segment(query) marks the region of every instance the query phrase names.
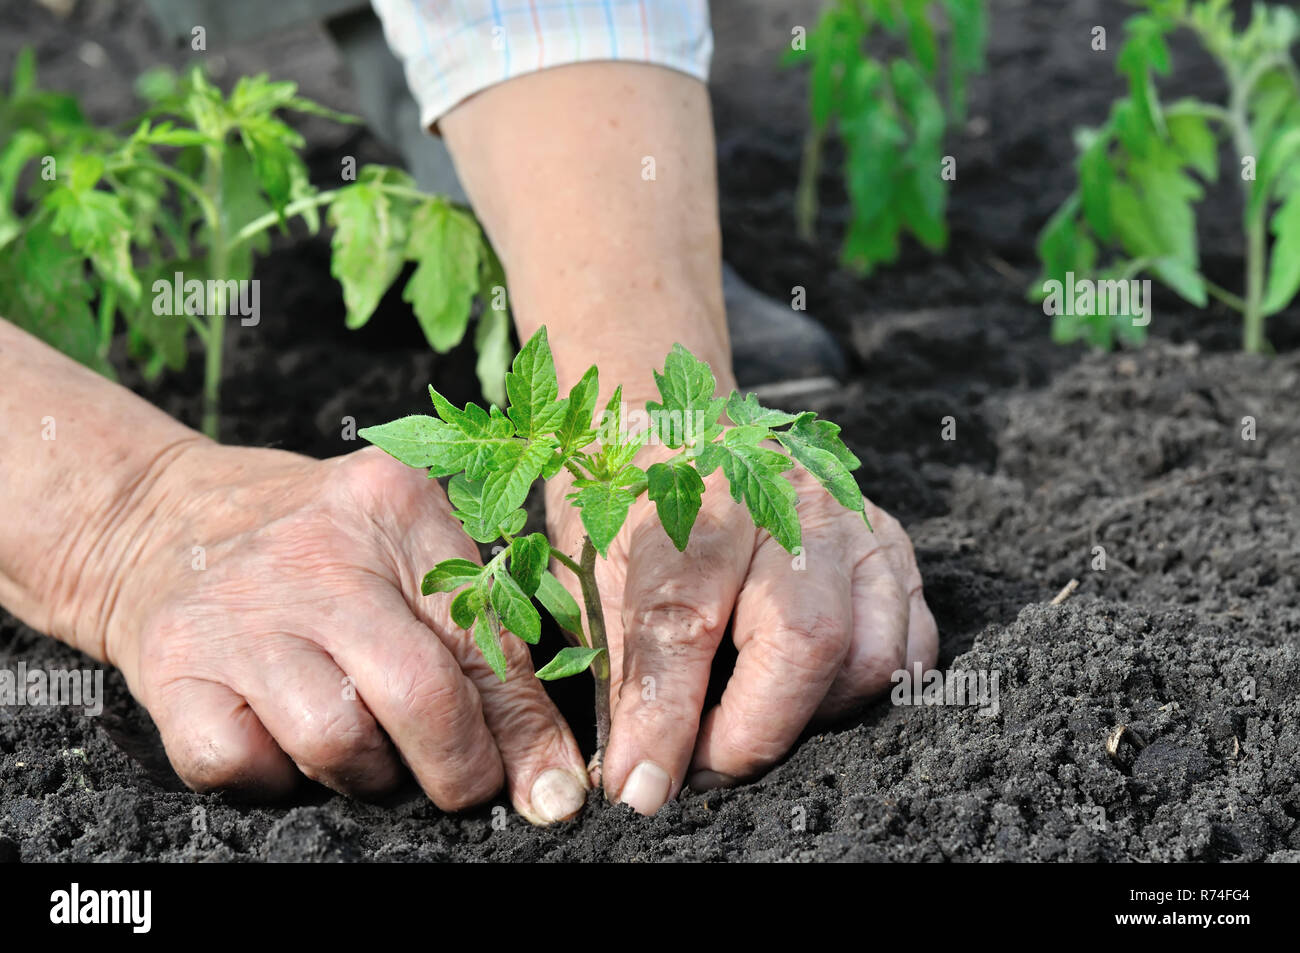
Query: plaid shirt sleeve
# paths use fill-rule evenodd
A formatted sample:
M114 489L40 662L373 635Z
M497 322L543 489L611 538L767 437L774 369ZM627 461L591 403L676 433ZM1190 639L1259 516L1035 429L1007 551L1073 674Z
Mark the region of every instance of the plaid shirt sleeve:
M706 80L713 46L706 0L371 0L383 24L388 43L404 65L407 82L420 107L422 123L428 128L463 99L495 83L553 66L587 61L618 60L657 64Z

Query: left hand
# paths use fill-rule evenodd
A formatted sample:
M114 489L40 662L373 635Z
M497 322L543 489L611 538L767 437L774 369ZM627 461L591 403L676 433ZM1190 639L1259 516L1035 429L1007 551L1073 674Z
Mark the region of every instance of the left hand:
M840 718L889 687L892 673L917 661L932 668L937 656L937 627L922 594L922 583L908 535L894 518L868 501L865 508L875 532L869 531L859 515L843 508L800 466L786 474L796 486L803 537L802 558L787 553L766 531L755 528L745 507L732 501L720 470L707 478L704 500L686 551L679 554L659 523L653 503L642 497L597 569L611 656L611 731L602 769L607 796L648 816L678 794L686 781L695 789L723 786L758 774L783 757L810 722ZM554 544L576 557L584 534L578 510L564 499L568 483L558 478L547 486L548 522ZM719 704L701 717L713 657L732 618L738 661ZM569 572L558 572L567 585L574 583Z

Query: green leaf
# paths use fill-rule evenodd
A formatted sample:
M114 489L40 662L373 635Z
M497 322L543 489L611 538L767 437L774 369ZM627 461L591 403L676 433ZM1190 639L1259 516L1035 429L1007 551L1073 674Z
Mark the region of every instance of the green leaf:
M663 402L647 402L646 406L656 424L656 430L662 443L672 448L681 448L689 440L693 443L712 441L722 429L716 423L727 401L714 397L716 380L708 364L698 359L678 342L666 357L664 372L654 372L654 377Z
M655 503L660 521L669 537L679 551L684 551L688 543L691 531L701 506L701 500L705 489L703 481L697 471L687 463L674 464L654 463L647 471L649 499Z
M596 432L592 422L599 390L597 367L593 365L570 391L564 417L555 433L560 441L561 453L566 455L574 451L583 449L595 439Z
M800 546L801 534L796 507L797 495L791 483L781 475L793 466L792 461L781 453L759 446L758 442L766 437L766 429L745 427L728 431L722 443L709 444L698 457L697 467L701 476L707 476L720 466L730 485L732 497L736 502L744 501L756 525L766 530L789 552Z
M483 305L475 335L475 347L477 352L476 373L485 397L489 402L502 406L506 404L505 377L512 358L511 327L504 298L505 278L501 263L490 246L485 243L482 251L479 295Z
M488 473L483 484L484 504L482 510L482 520L489 525L499 528L525 501L533 483L539 476L548 459L557 446L553 440L543 438L531 441L523 452L508 463Z
M788 431L774 435L796 461L803 465L842 506L859 513L866 519L863 497L850 471L860 466L860 462L843 443L839 436L840 428L831 422L816 419L815 414L807 413L800 417Z
M536 677L543 680L555 680L579 674L588 669L593 661L606 650L569 646L560 650L553 659L536 672Z
M518 538L513 540L510 547L509 566L510 572L525 594L530 596L536 593L550 558L550 546L545 534L535 533L528 536Z
M583 634L580 610L575 600L559 580L550 571L544 571L536 593L538 599L562 629L573 635L581 641L585 641Z
M568 404L567 400L558 400L558 386L553 358L548 344L546 327L543 326L533 335L516 356L512 364L511 372L506 375L506 389L510 404L507 412L522 437L533 438L551 433L556 430L564 419Z
M1151 269L1164 283L1186 300L1198 307L1205 307L1208 302L1208 295L1205 278L1194 268L1174 257L1162 257L1151 262Z
M1168 111L1166 121L1168 133L1185 161L1194 168L1208 181L1216 181L1218 176L1218 142L1204 114L1193 110L1200 105L1193 102L1175 105Z
M1266 293L1262 308L1265 316L1275 314L1285 308L1300 290L1300 187L1292 192L1286 201L1279 207L1272 220L1271 229L1276 238L1272 249Z
M111 367L98 356L96 323L89 304L93 292L85 279L84 258L68 246L66 239L53 234L48 224L37 223L30 228L0 256L0 314L74 359L103 373L111 374Z
M453 599L450 608L450 614L453 621L462 628L470 629L474 623L475 617L482 609L487 601L487 594L481 584L458 593Z
M492 605L504 625L514 634L529 644L536 644L540 637L540 616L528 597L510 573L500 572L495 574L490 596Z
M499 628L490 612L484 611L479 613L473 622L473 639L492 669L501 682L505 682L507 674L507 662L501 645Z
M424 576L421 587L422 594L427 596L437 592L449 592L471 583L477 583L483 575L483 566L470 560L454 558L442 561Z
M302 137L284 124L276 120L265 117L252 117L243 122L240 130L242 142L253 161L254 172L271 205L284 222L284 209L290 199L295 167L302 166L302 161L294 150L303 146Z
M465 470L472 479L483 478L491 468L508 465L522 454L525 444L512 436L509 422L502 417L493 419L480 409L481 416L458 418L459 426L429 416L412 415L381 425L365 428L358 432L361 437L409 466L430 469L432 476L446 476Z
M523 529L527 522L528 513L523 509L517 509L507 514L498 525L498 534L503 537L514 537Z
M480 252L482 243L478 226L472 217L436 199L419 205L412 216L406 257L419 263L404 289L403 300L411 304L418 321L431 347L442 354L461 342L467 329L473 301L479 287Z
M1113 231L1111 212L1111 190L1116 174L1109 156L1109 139L1098 134L1080 157L1078 166L1081 204L1086 220L1099 239L1109 241Z
M373 314L385 292L397 277L403 266L407 229L399 211L385 194L368 182L358 181L339 190L329 209L328 220L333 228L331 274L342 284L348 327L354 329L364 326Z
M733 391L726 402L726 412L729 419L738 426L755 425L772 428L786 425L795 421L799 415L784 412L763 407L759 402L756 394L749 393L742 399L738 392Z
M583 487L568 497L581 511L581 520L594 546L601 556L605 558L609 546L625 522L628 512L636 497L630 490L608 483L600 483Z

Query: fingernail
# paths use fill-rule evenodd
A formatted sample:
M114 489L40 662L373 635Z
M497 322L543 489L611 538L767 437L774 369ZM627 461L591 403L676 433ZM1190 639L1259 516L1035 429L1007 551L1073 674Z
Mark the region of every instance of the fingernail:
M562 769L552 769L543 773L535 782L530 793L530 800L533 812L542 823L550 823L570 818L582 808L586 800L586 793L577 779Z
M714 789L734 786L738 782L735 777L722 773L709 770L701 770L690 776L688 784L693 791L706 791Z
M662 768L650 761L643 761L636 766L625 781L620 797L620 803L626 804L642 815L652 815L667 802L672 780Z

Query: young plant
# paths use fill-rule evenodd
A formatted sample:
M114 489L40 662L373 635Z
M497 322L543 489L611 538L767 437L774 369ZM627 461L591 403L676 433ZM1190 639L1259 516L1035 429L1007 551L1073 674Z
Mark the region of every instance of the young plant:
M1192 304L1203 308L1211 296L1243 314L1243 348L1250 353L1266 350L1265 319L1285 308L1300 289L1300 72L1290 51L1300 34L1300 17L1288 7L1257 4L1245 30L1235 30L1230 0L1143 0L1144 11L1129 18L1117 65L1129 82L1129 94L1115 103L1104 127L1079 131L1078 187L1045 226L1037 245L1044 272L1030 294L1035 301L1048 298L1047 282L1067 283L1067 275L1125 282L1148 273ZM1200 270L1195 203L1203 197L1203 185L1218 179L1220 150L1225 143L1240 170L1245 246L1244 294L1237 294L1211 283ZM1214 58L1227 81L1225 104L1189 99L1163 104L1154 78L1173 68L1166 37L1179 28L1191 31ZM1099 294L1094 308L1046 307L1053 316L1053 337L1062 344L1080 339L1108 349L1117 337L1139 343L1145 338L1145 320L1135 324L1130 295L1103 301Z
M947 194L943 142L947 128L965 120L967 79L983 69L988 20L983 0L832 0L807 36L795 35L786 63L809 63L809 130L806 137L795 201L797 231L804 240L812 241L817 213L817 182L825 139L834 125L844 148L843 174L852 214L842 248L843 263L863 275L898 258L901 234L909 232L931 251L941 251L947 244L946 206ZM934 23L945 19L949 29L942 43Z
M449 607L453 622L468 631L499 678L506 678L506 664L500 641L505 630L531 644L539 641L542 620L531 599L535 596L571 642L535 674L544 680L559 679L590 669L594 674L598 764L609 731L609 666L604 618L595 570L597 556L605 557L635 501L647 494L665 532L679 551L686 548L705 490L703 479L721 467L736 503L744 502L754 522L792 552L802 541L794 486L782 475L799 462L844 506L866 517L863 498L850 472L860 464L839 437L839 427L809 412L793 414L762 407L754 394L715 398L716 381L708 365L677 344L655 377L661 401L646 404L650 428L636 435L627 432L621 386L614 392L598 422L593 422L599 386L597 367L592 366L567 395L561 398L545 327L522 347L505 378L509 407L454 406L430 386L436 416L411 416L360 431L361 436L407 465L428 469L430 477L449 477L448 496L468 535L480 543L504 543L486 566L460 558L440 562L422 579L423 594L460 590ZM535 480L553 478L563 470L573 479L569 501L578 508L586 534L577 557L554 547L543 533L522 534L527 515L522 507ZM576 576L585 606L586 626L575 600L548 568L552 559ZM633 460L651 438L677 453L642 470Z
M504 275L471 213L423 192L400 170L375 165L342 170L346 186L322 192L310 184L301 153L304 138L280 118L283 112L311 113L344 122L353 120L297 96L295 84L245 76L224 96L197 68L180 78L162 69L143 75L137 88L149 105L143 116L122 133L88 124L73 98L37 89L31 50L18 57L8 95L0 108L0 313L89 366L111 374L107 357L119 314L128 328L128 351L150 377L185 365L191 331L205 348L203 430L217 436L225 318L246 311L255 256L269 250L269 231L297 217L313 235L320 228L323 207L333 228L331 272L342 286L348 327L364 326L408 260L417 264L403 292L432 347L445 352L465 335L476 297L484 302L476 335L479 351L478 371L486 393L499 400L510 353L509 323L503 304ZM24 215L15 209L23 170L32 165Z

